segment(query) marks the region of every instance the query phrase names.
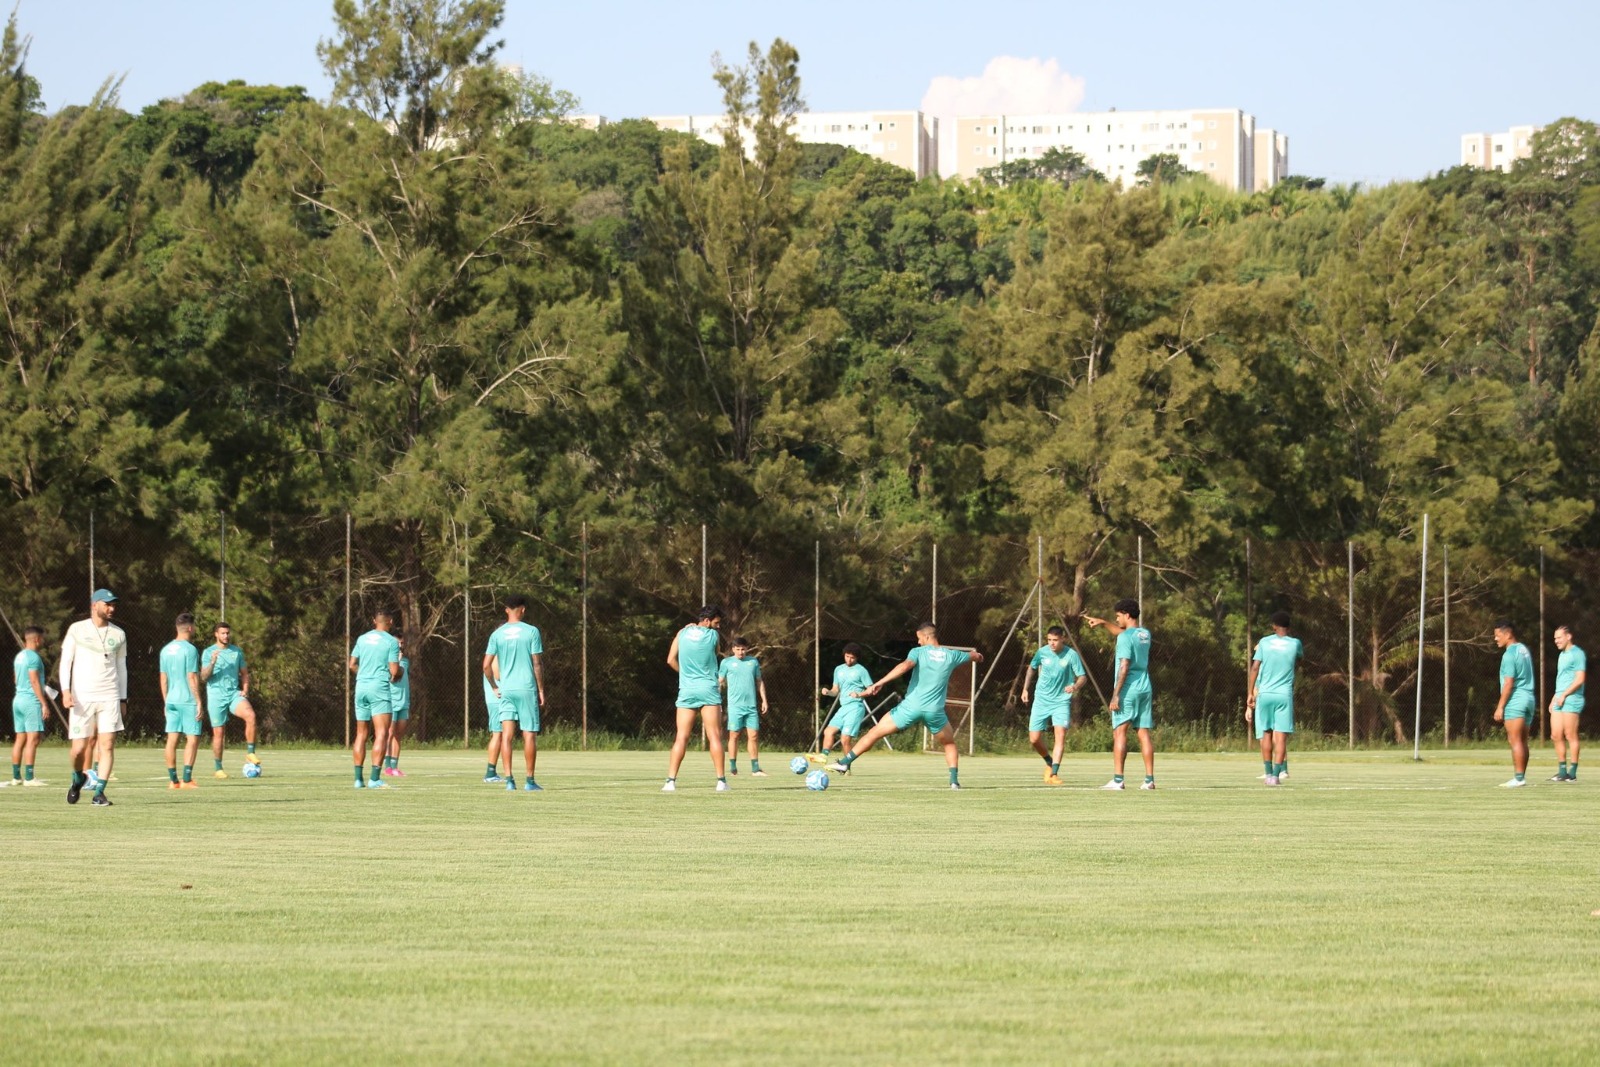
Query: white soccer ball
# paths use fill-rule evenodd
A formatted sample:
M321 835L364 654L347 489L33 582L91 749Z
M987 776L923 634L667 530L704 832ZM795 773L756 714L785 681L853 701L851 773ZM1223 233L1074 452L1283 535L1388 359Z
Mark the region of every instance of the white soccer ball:
M828 788L830 781L829 776L826 771L819 769L806 774L805 783L807 789L813 791L822 791Z
M809 766L808 760L804 756L796 755L790 762L789 767L792 772L798 775L802 775L806 773Z
M243 776L247 778L259 778L262 774L262 769L261 765L253 763L245 763L242 769Z

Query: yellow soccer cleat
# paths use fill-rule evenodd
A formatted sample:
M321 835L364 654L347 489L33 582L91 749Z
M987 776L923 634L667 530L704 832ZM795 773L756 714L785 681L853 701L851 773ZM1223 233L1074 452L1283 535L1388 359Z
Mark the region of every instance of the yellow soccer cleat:
M178 790L182 788L179 783L175 781L169 781L168 789L173 790Z
M1064 784L1062 779L1058 775L1051 773L1046 775L1044 780L1046 784L1054 786L1060 786Z
M221 769L214 771L213 776L216 779L226 779L230 777L226 771Z
M259 765L261 762L257 755L248 752L244 757L245 762Z

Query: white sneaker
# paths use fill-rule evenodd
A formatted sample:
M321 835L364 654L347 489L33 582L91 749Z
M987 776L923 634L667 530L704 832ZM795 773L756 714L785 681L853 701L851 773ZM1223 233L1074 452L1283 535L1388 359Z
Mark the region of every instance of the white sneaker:
M827 770L841 774L849 774L849 767L841 762L835 761L827 766Z
M1276 787L1279 783L1279 778L1272 776L1267 776L1263 779L1265 785Z
M22 783L24 787L39 787L47 785L48 783L41 779L37 778L26 780Z
M1143 791L1154 791L1156 787L1154 780L1146 780L1138 787Z
M20 785L23 783L19 780L13 779L7 779L0 782L0 788L9 787L15 785Z
M1113 779L1101 787L1100 790L1117 791L1122 791L1125 787L1123 783Z
M1286 769L1276 776L1280 783L1288 780L1289 776L1287 769Z
M952 782L949 787L951 790L955 790L959 791L963 787L957 782Z
M1514 777L1501 785L1501 788L1518 788L1523 787L1527 784L1525 780Z
M724 780L719 779L716 784L715 789L716 792L725 792L729 791L729 784Z
M663 793L671 793L676 791L675 780L671 779L667 779L661 790Z

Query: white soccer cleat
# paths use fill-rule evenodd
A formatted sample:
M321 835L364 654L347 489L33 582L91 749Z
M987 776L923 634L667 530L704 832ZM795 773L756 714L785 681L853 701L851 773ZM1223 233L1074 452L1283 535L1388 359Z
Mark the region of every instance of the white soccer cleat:
M1154 791L1156 787L1154 780L1145 780L1139 787L1141 791Z
M20 786L23 783L19 780L13 779L7 779L0 782L0 788L4 788L16 785Z
M1265 785L1275 787L1279 785L1279 778L1274 776L1265 776L1263 780Z
M827 766L827 769L836 773L845 774L849 774L849 767L841 762L835 761Z
M668 779L660 790L665 793L672 793L676 791L675 780Z
M1283 782L1288 780L1289 774L1286 769L1276 776L1280 784Z
M720 793L729 791L729 786L727 782L719 779L716 784L715 791Z
M1514 777L1501 785L1501 788L1519 788L1523 787L1527 784L1525 780Z
M1125 784L1114 779L1099 788L1102 790L1109 791L1123 791L1125 788Z

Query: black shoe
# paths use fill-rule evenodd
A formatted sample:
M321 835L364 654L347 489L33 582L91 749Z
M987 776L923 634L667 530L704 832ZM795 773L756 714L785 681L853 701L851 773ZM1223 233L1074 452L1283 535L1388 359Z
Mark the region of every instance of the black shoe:
M67 801L69 805L78 803L80 797L82 786L78 785L71 785L67 793Z
M112 802L102 793L96 793L94 795L91 802L93 806L97 806L101 807L112 806Z

